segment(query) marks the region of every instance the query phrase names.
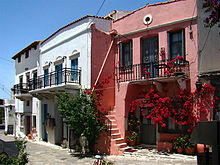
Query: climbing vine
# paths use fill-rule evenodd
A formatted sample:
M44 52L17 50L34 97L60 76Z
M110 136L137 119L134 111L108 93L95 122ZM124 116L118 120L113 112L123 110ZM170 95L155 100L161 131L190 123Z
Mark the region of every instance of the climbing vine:
M192 93L188 93L181 89L178 95L171 97L161 97L155 90L151 89L145 96L143 100L134 100L130 105L131 107L129 112L129 116L135 116L137 112L138 107L140 107L140 112L143 118L151 118L154 124L154 125L159 124L163 127L166 127L166 122L165 122L167 118L172 118L174 123L180 125L188 125L189 127L188 132L191 132L200 119L200 114L209 115L214 106L215 99L218 99L213 97L214 92L214 88L209 85L210 84L205 84L199 92L196 90ZM148 115L144 114L145 108L143 107L148 107L149 111ZM131 126L129 132L133 131ZM128 124L132 121L128 121ZM134 122L133 127L135 127Z

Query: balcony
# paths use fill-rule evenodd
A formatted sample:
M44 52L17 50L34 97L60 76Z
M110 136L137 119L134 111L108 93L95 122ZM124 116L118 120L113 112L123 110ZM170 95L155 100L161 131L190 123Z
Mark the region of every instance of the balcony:
M145 63L133 65L132 66L120 67L117 69L117 73L118 81L121 82L130 82L147 80L164 79L174 79L181 76L182 77L188 77L189 75L189 62L185 60L177 60L173 62L169 60L161 60L161 61Z
M50 73L46 75L42 75L35 78L29 80L28 83L22 83L14 85L14 90L15 94L27 94L28 92L33 90L46 88L62 85L68 84L72 84L81 85L81 70L77 69L64 68L61 70L55 71Z

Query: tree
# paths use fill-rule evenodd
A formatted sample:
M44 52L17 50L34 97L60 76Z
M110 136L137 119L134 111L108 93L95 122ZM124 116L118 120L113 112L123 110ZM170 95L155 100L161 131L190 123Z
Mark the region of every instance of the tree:
M67 92L61 94L59 93L56 94L58 109L61 113L61 116L67 120L69 126L72 130L75 136L78 138L80 137L82 133L85 135L89 143L89 147L91 151L95 142L101 131L105 129L105 126L103 120L104 120L104 116L100 113L95 105L93 100L90 96L85 93L87 92L82 92L71 97Z
M205 26L210 27L212 27L220 22L220 1L218 0L204 0L203 4L203 8L206 10L204 11L210 13L208 17L204 20L205 22Z

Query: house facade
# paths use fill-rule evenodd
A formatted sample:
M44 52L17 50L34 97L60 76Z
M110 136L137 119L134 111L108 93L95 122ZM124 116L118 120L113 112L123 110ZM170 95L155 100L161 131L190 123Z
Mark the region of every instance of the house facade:
M32 88L35 88L35 84L31 84L30 81L32 80L36 81L39 63L40 48L40 41L35 41L22 50L12 57L12 58L15 62L15 84L13 88L14 92L15 102L15 116L16 124L15 131L16 135L25 136L32 133L33 129L39 130L40 127L38 118L39 114L38 108L39 104L39 100L30 95L29 92Z
M30 62L26 60L26 54L28 49L32 50L33 43L23 50L14 56L16 73L14 90L16 99L15 104L15 109L17 116L17 126L16 130L21 132L25 135L31 134L32 138L34 133L29 131L35 124L34 134L38 137L37 140L43 140L53 144L60 144L65 140L69 142L68 144L70 148L74 140L74 136L68 127L65 119L61 118L60 114L57 108L55 96L56 92L61 93L65 91L72 95L77 93L84 89L89 89L102 78L114 73L114 66L113 59L110 61L105 59L106 54L112 45L112 35L109 33L111 29L111 21L100 17L92 16L87 15L59 29L43 41L39 43L39 47L35 51L39 52L32 55L29 51L29 57L32 58ZM112 94L115 90L111 89L105 91L110 95L105 103L105 108L108 109L113 106L114 95ZM29 117L32 116L32 122L29 122ZM28 103L30 108L26 108ZM108 54L112 53L110 50Z
M218 71L218 62L214 60L209 62L206 58L212 60L220 50L217 49L219 44L208 44L203 47L207 32L202 23L203 19L202 10L200 1L196 2L192 0L172 0L174 1L163 2L155 4L149 4L132 12L114 11L103 18L88 15L77 20L59 29L43 41L38 41L34 42L14 56L16 73L14 90L16 99L15 100L16 132L24 135L33 134L32 128L38 140L43 140L53 144L59 144L66 140L70 148L74 142L74 136L68 127L65 119L61 118L60 114L57 108L55 96L56 92L61 93L66 91L73 96L82 89L90 89L100 81L106 77L111 76L114 72L114 77L110 80L110 84L104 91L103 99L101 102L110 124L110 130L111 134L102 133L96 144L95 148L104 153L120 155L127 149L126 137L128 134L128 123L129 111L133 100L143 100L146 93L153 89L162 97L170 97L178 95L181 88L189 92L196 90L195 84L200 76L205 81L210 81L205 78L207 73L211 72L217 76ZM157 147L160 150L172 150L171 140L179 134L184 128L173 124L173 120L168 118L165 129L158 125L155 127L151 119L142 118L139 110L137 118L141 121L140 130L140 143L149 146ZM211 30L209 42L212 42L212 36L215 42L220 42ZM148 115L149 109L145 107L144 114ZM209 53L209 57L205 55Z
M116 75L115 94L115 105L111 115L116 121L118 130L124 140L128 134L128 122L129 112L133 100L143 100L146 94L152 89L158 93L162 97L168 97L177 96L180 90L183 89L189 92L194 91L196 87L195 85L198 75L198 61L200 57L198 53L205 35L203 35L204 26L202 24L203 18L198 14L202 12L200 1L196 2L191 0L181 1L177 0L147 5L113 21L112 28L117 31L117 37L115 56ZM159 124L155 126L151 119L143 118L139 109L137 115L140 121L140 143L148 146L152 146L156 147L160 150L172 150L172 139L177 136L184 128L173 123L172 119L167 118L166 127L161 127ZM146 107L138 107L144 109L144 114L148 115L150 110ZM209 43L209 47L204 48L207 53L214 43ZM172 68L168 68L172 60ZM213 57L217 55L215 50ZM212 47L219 47L217 44Z

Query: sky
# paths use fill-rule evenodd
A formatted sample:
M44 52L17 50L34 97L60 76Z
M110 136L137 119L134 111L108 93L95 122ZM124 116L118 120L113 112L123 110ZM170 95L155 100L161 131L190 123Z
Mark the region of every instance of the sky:
M11 57L30 44L34 41L39 40L43 40L45 39L60 28L86 15L96 15L99 9L101 9L97 16L103 16L109 13L114 10L132 11L144 6L148 3L150 4L164 1L166 0L119 0L53 0L0 0L0 71L0 99L10 99L10 89L14 86L15 72L14 61Z

